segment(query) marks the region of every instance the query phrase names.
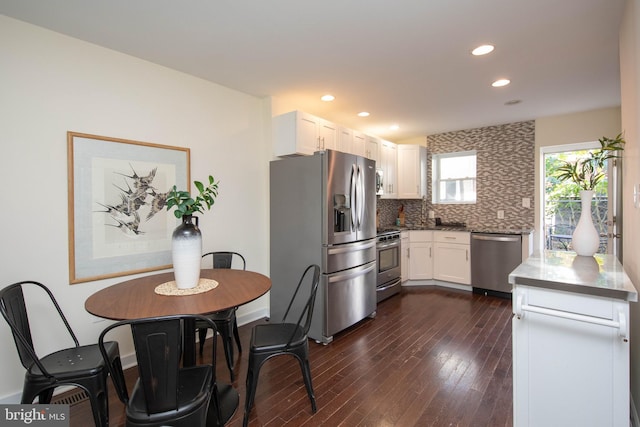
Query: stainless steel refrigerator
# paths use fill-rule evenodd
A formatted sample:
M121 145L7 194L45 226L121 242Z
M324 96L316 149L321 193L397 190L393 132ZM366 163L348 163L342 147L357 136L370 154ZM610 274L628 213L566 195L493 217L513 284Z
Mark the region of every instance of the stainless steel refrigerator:
M375 161L362 157L326 149L313 155L280 159L270 163L270 272L272 283L270 298L270 317L277 321L281 320L303 271L309 264L319 264L322 273L309 336L319 342L326 343L333 341L333 335L368 317L375 316L376 296ZM295 322L302 307L295 307L292 318Z

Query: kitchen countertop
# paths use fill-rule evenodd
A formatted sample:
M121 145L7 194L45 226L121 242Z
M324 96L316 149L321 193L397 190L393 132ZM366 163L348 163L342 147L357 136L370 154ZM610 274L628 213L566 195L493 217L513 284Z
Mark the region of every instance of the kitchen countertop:
M612 255L597 254L593 257L577 256L574 252L558 251L546 251L542 254L536 254L530 257L509 274L509 283L563 291L635 302L638 300L637 292L618 260Z

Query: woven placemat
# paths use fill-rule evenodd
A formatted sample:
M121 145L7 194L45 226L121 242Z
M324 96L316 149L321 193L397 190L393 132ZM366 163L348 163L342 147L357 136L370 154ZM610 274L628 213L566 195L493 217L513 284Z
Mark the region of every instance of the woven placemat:
M157 286L154 290L156 294L170 296L178 296L193 295L203 293L212 290L218 286L218 282L214 280L210 279L200 278L197 286L192 288L186 289L182 289L178 288L175 281L167 282Z

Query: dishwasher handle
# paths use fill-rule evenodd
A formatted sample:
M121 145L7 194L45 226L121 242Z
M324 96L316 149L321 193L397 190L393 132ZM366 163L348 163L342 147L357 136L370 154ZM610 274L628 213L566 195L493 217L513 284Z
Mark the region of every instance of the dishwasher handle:
M493 241L508 242L520 242L522 238L518 235L508 236L502 235L480 234L472 233L471 238L475 240Z

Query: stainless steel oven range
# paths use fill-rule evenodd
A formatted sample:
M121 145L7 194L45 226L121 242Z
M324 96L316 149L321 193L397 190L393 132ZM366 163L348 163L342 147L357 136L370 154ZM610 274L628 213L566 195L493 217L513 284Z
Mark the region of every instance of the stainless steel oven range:
M400 231L393 229L389 230L378 231L376 248L377 252L377 272L376 295L377 303L400 292L401 288L401 269L400 262L401 246Z

